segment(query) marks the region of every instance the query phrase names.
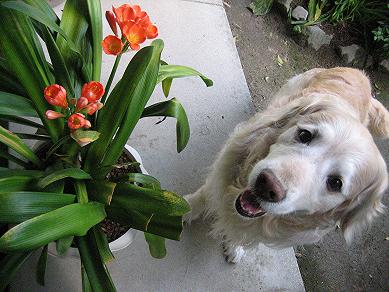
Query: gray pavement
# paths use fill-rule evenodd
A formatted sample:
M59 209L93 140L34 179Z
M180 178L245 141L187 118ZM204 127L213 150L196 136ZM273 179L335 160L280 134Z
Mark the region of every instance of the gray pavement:
M214 87L206 88L198 78L174 80L170 97L177 97L185 106L191 126L191 139L187 148L180 155L175 152L175 121L169 120L155 126L156 118L143 120L137 127L129 143L137 149L143 157L144 165L150 173L160 179L163 187L184 195L194 191L202 184L207 170L224 142L236 124L250 117L254 109L224 9L220 0L199 1L169 0L159 1L148 0L139 2L149 13L160 29L160 36L166 43L163 59L169 63L192 66L214 80ZM133 244L116 254L117 259L108 266L119 291L305 291L295 257L292 249L274 250L261 246L249 252L239 265L230 265L225 262L218 242L207 236L208 227L206 223L197 222L185 229L181 243L169 241L167 245L168 254L165 259L157 260L150 257L142 235L138 234ZM61 259L49 257L47 272L47 285L43 288L34 283L36 255L21 270L13 286L13 291L80 291L81 286L79 261L72 259ZM103 81L107 79L114 57L105 56L103 67L105 69ZM113 3L116 6L126 1L103 1L104 10L109 9ZM164 99L159 87L152 98L152 102ZM131 56L125 56L117 75L120 76ZM110 32L105 24L105 35ZM60 12L61 7L55 9Z

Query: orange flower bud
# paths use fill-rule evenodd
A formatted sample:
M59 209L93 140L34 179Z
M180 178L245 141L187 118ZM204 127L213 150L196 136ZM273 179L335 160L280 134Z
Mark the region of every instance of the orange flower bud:
M61 86L57 84L56 84L48 86L44 90L44 96L48 103L52 105L61 107L65 109L69 106L68 105L66 97L66 90Z
M45 114L47 119L52 120L64 117L65 116L61 113L55 111L49 110L47 110Z
M104 52L108 55L119 55L121 52L123 48L123 44L121 40L117 37L113 35L108 35L110 36L105 37L103 41L102 40L102 45Z
M82 89L82 93L81 96L87 98L90 104L91 103L95 102L98 100L103 96L105 91L103 86L100 82L94 81L92 81L88 83L85 83Z
M116 19L114 13L110 11L106 11L105 16L109 25L113 32L117 37L118 34L117 30Z
M77 100L76 107L76 111L81 111L79 110L83 109L87 106L89 102L87 98L85 97L81 97Z
M85 116L79 113L75 113L70 116L68 120L68 127L72 130L76 130L80 128L84 127L85 123Z

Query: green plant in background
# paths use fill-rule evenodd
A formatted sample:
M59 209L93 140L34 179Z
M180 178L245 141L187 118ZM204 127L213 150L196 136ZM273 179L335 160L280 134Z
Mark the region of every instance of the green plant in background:
M274 0L254 0L249 6L248 8L251 9L254 15L259 16L267 14L270 10L272 8Z
M326 2L325 0L309 0L308 5L308 15L307 20L292 20L291 15L291 11L289 11L289 18L290 22L293 26L293 30L296 32L300 33L303 31L304 27L318 24L324 21L326 19L323 15L323 9Z
M7 167L0 168L0 230L6 230L0 238L0 252L6 254L0 262L0 292L8 285L20 267L33 252L42 248L37 268L37 281L43 285L49 243L56 242L57 252L63 255L72 244L78 248L81 260L81 271L84 291L116 291L105 263L113 259L106 237L97 224L107 218L144 232L152 256L160 258L165 256L165 238L179 240L182 229L182 216L190 210L186 201L176 194L162 189L157 179L138 173L125 175L114 181L106 180L107 174L115 167L126 143L139 119L152 116L169 116L177 119L177 151L183 151L189 139L189 125L184 109L176 98L145 107L156 85L161 83L164 93L168 96L173 79L188 76L200 76L207 86L212 86L212 81L193 69L183 66L169 65L161 60L163 40L154 40L151 45L140 49L139 44L157 35L156 27L149 22L148 15L137 6L125 4L115 10L115 29L112 25L112 14L106 16L115 34L116 22L120 25L122 32L121 38L110 37L103 42L104 51L118 55L106 89L99 83L102 60L102 14L100 1L94 0L67 0L60 20L45 0L0 1L0 120L36 129L35 134L13 133L0 126L0 142L11 150L0 148L0 157L19 166L14 169ZM138 51L134 56L117 84L110 90L110 85L121 57L130 48ZM37 149L32 149L24 142L29 139L44 141ZM42 46L46 46L50 58L45 58ZM32 121L29 117L37 118L40 122Z
M381 54L383 58L389 58L389 24L380 24L380 26L376 28L376 29L372 31L374 40L377 44L379 53Z

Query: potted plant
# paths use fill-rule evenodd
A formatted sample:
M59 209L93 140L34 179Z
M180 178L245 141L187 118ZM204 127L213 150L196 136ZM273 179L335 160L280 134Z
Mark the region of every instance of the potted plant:
M43 285L48 245L55 241L57 253L64 254L72 246L78 249L81 261L83 289L87 291L116 291L105 264L114 258L100 223L107 219L144 232L152 256L159 258L165 257L165 238L178 240L182 230L182 216L189 211L189 206L180 196L162 189L157 179L140 171L136 161L126 161L125 146L139 119L152 116L174 117L177 121L177 152L184 150L189 138L189 123L182 105L174 98L150 106L146 105L156 85L161 82L164 94L168 96L173 79L186 76L200 76L207 86L212 86L212 81L190 67L170 65L161 60L163 40L154 40L151 45L140 48L142 43L158 35L158 29L150 20L149 15L138 6L126 4L105 13L114 34L102 39L102 14L100 2L95 0L67 0L60 20L45 0L10 1L0 0L0 119L0 142L4 147L0 149L0 156L17 167L6 165L0 169L0 229L4 231L0 238L0 252L4 254L0 262L0 290L4 289L27 258L37 249L42 249L37 268L37 281ZM116 60L106 86L100 83L102 49L107 54L116 55ZM130 50L137 51L117 84L111 89L112 82L122 54ZM4 127L9 122L36 129L35 134L13 133ZM32 148L25 143L27 139L43 141L38 147ZM42 46L46 46L50 58L45 57ZM131 167L124 172L116 171L124 167ZM39 122L25 117L39 118Z

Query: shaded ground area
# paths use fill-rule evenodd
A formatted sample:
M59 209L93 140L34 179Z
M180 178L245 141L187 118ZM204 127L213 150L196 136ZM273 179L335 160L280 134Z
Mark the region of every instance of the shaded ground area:
M251 0L225 0L225 7L232 31L235 38L242 64L255 106L258 111L263 110L270 101L272 94L277 90L291 77L306 70L317 67L323 67L327 68L343 65L341 61L333 48L322 48L318 51L298 45L290 35L290 31L286 23L286 19L273 9L271 13L263 17L256 17L246 8ZM296 248L296 255L307 291L389 291L389 240L385 240L389 235L389 217L388 213L376 220L373 226L354 242L353 246L347 247L339 231L333 232L327 236L318 244ZM368 72L378 93L379 98L389 109L389 75L381 71ZM389 162L389 145L387 141L378 142L388 164ZM279 55L284 63L280 66L277 61ZM389 207L388 195L383 203Z

